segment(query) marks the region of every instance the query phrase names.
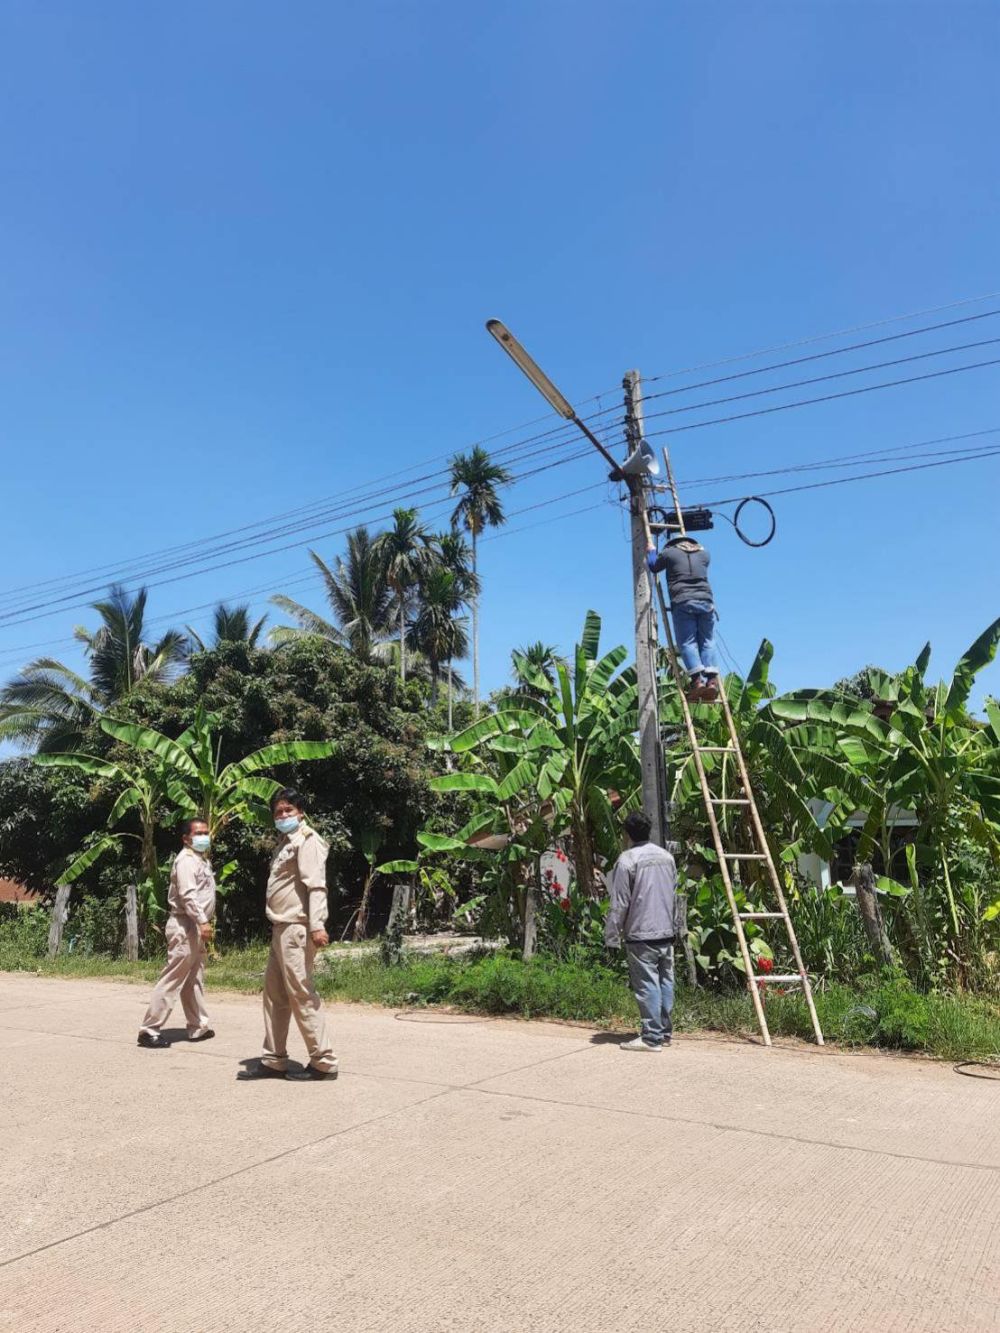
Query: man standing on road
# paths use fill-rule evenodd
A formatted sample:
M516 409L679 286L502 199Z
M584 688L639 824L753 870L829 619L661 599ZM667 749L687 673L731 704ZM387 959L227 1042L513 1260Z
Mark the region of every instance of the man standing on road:
M641 1015L641 1036L622 1045L622 1050L656 1053L671 1042L671 1013L674 995L673 952L676 930L676 866L670 853L649 841L651 823L643 813L633 811L624 821L626 849L617 861L611 879L610 905L605 928L605 943L613 949L625 945L630 981Z
M287 1035L293 1013L310 1057L305 1076L318 1080L337 1075L337 1061L327 1038L322 1003L313 983L313 968L316 949L328 946L326 868L328 845L305 821L303 797L288 787L274 794L270 807L280 839L272 860L266 894L266 913L272 924L272 939L265 980L263 1004L265 1032L264 1049L256 1076L284 1078L288 1068Z
M216 904L216 886L212 868L207 858L211 843L209 826L202 818L188 818L180 826L183 845L172 866L168 895L169 916L166 925L167 963L156 985L138 1036L139 1046L156 1049L165 1048L171 1044L162 1036L162 1030L179 996L183 1009L190 1041L203 1041L214 1037L204 1005L204 971L207 941L211 938Z

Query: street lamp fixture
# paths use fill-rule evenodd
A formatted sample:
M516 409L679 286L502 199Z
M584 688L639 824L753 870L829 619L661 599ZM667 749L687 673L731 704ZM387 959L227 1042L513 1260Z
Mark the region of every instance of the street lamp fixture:
M546 399L556 412L568 420L575 420L576 416L575 409L546 375L502 322L496 319L489 319L486 324L487 330L515 362L520 369Z
M572 405L545 374L501 321L492 318L486 322L486 328L558 414L573 422L620 476L618 462L577 415Z

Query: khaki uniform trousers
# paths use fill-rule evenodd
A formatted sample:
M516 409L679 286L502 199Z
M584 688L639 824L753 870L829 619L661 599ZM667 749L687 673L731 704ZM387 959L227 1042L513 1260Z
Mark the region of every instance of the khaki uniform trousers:
M306 1046L310 1064L316 1069L328 1072L337 1068L337 1061L328 1041L321 1000L315 988L312 977L315 949L307 925L294 923L283 924L273 923L271 946L265 978L263 1003L265 1032L264 1048L261 1063L272 1069L283 1071L288 1067L287 1037L293 1013Z
M179 996L181 1002L189 1035L196 1035L209 1027L209 1021L204 1002L204 970L206 958L205 944L200 937L197 924L192 918L171 914L166 924L167 963L155 986L150 1004L140 1029L149 1033L158 1033L166 1023Z

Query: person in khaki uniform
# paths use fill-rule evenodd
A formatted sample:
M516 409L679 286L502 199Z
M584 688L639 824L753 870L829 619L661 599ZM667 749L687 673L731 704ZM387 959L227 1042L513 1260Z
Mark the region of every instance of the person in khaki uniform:
M329 848L322 838L305 822L303 798L294 790L286 788L275 794L270 805L280 840L272 859L266 894L266 914L272 925L272 939L265 980L263 1001L265 1040L257 1076L284 1078L288 1067L287 1038L292 1014L305 1041L309 1059L305 1072L310 1079L335 1078L338 1064L327 1037L322 1004L313 982L314 952L330 943L325 928L327 914L326 863Z
M165 1048L171 1044L161 1034L178 997L182 1004L190 1041L203 1041L214 1037L204 1004L204 970L207 940L211 937L216 903L216 886L213 872L207 856L211 843L208 824L200 818L189 818L181 824L183 846L173 862L168 893L169 916L166 925L167 963L157 982L138 1036L139 1046L156 1049Z

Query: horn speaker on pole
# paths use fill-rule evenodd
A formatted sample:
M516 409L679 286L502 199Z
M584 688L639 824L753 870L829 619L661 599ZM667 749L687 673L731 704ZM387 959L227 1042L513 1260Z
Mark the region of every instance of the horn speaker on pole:
M660 466L653 448L643 439L636 448L623 463L610 474L611 480L620 480L625 476L636 476L640 475L655 476L660 473Z

